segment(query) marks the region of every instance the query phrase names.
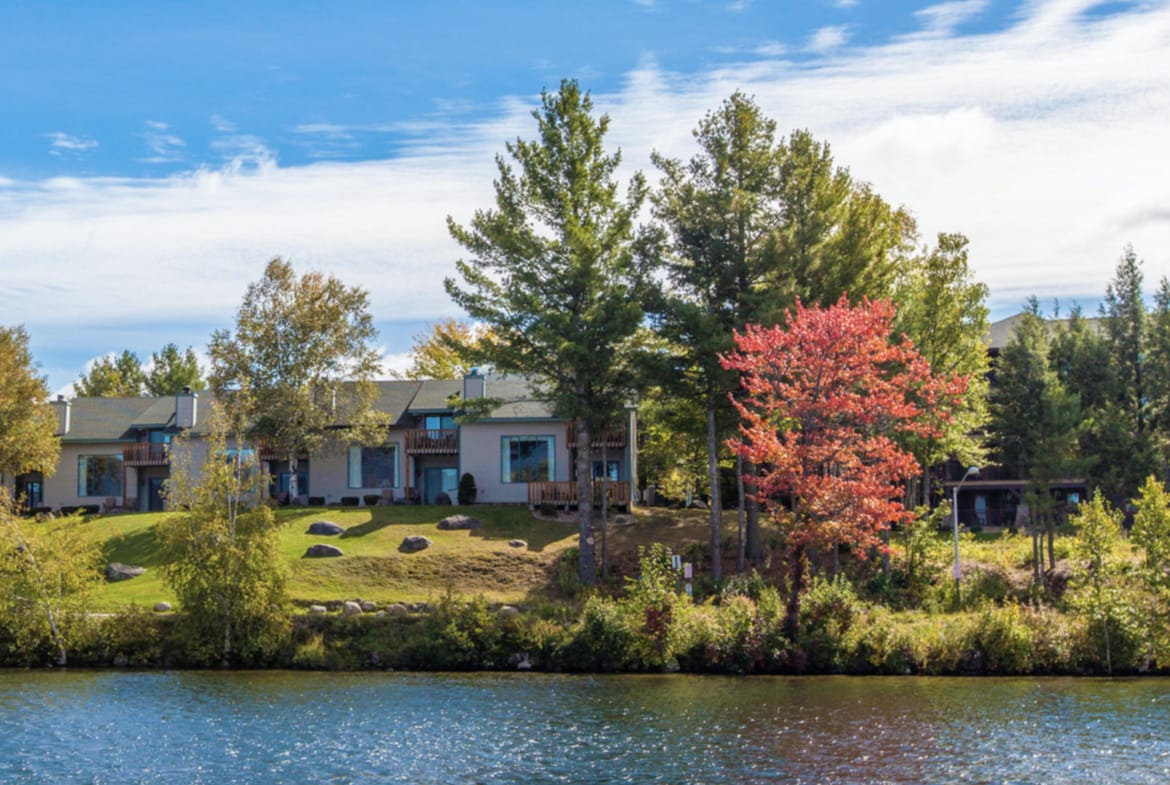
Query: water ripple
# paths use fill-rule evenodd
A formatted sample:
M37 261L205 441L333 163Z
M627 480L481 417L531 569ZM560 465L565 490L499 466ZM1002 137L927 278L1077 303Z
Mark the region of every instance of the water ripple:
M1164 733L1170 685L1162 681L975 679L567 677L534 674L70 673L0 672L0 783L118 783L512 783L952 783L1164 783L1170 766L1170 742Z

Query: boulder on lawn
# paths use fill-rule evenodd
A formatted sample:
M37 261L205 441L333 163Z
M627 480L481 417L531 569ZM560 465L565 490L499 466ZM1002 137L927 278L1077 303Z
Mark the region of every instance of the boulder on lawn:
M362 614L362 609L359 603L352 601L346 601L343 605L342 610L343 616L356 616Z
M432 541L427 537L420 535L412 535L404 538L400 548L401 552L412 553L426 549L432 545Z
M159 613L164 613L172 611L172 606L169 602L161 601L156 603L153 607L154 612Z
M512 619L518 616L520 612L519 609L514 606L508 605L503 605L497 610L497 614L504 619Z
M400 618L408 615L408 608L403 604L399 603L395 603L388 606L386 610L387 615L393 618Z
M345 528L333 522L326 520L321 520L312 523L308 528L306 533L312 535L334 536L344 533Z
M146 569L142 567L123 564L116 562L107 564L106 573L107 582L116 582L130 579L146 573Z
M311 546L307 549L304 555L305 558L322 558L339 557L344 555L342 550L334 545L318 543Z
M482 528L483 525L481 521L473 517L461 514L455 514L444 518L438 522L437 527L440 530L466 530Z
M327 613L328 609L323 605L317 604L313 604L309 606L308 611L310 615L323 615Z
M513 548L519 548L517 549L527 548L528 544L525 540L521 539L511 539L508 543L509 546Z

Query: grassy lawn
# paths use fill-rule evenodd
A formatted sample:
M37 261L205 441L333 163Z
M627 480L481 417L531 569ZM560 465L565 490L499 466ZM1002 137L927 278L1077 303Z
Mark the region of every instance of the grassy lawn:
M298 603L359 598L381 603L435 600L450 590L467 595L482 594L492 602L517 602L546 593L554 581L556 565L565 549L577 545L576 519L565 514L554 520L532 515L526 507L479 505L460 511L450 507L406 506L363 508L285 508L276 512L282 524L281 549L289 568L291 598ZM103 542L103 559L146 567L147 573L131 580L101 586L95 598L98 610L113 610L129 603L149 608L160 600L175 601L159 574L154 527L163 513L97 516L88 523ZM626 574L635 563L638 546L660 541L683 553L695 543L706 541L706 513L701 511L641 511L615 516L609 539L610 563ZM479 530L439 531L437 521L454 512L465 512L479 518L485 525ZM342 548L343 558L303 559L309 545L326 542ZM328 537L305 534L309 524L326 519L346 528L342 536ZM409 555L400 551L402 540L409 535L424 535L434 542L427 550ZM514 549L507 543L513 539L525 540L528 546ZM732 523L726 536L735 535Z

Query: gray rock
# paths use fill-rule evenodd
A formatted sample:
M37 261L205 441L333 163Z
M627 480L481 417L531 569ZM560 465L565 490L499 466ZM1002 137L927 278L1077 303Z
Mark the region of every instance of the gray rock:
M384 610L378 610L375 614L376 619L377 618L384 618L387 616L387 612Z
M509 546L513 548L519 548L517 549L527 548L528 544L525 540L519 539L511 539L508 543Z
M313 535L335 536L344 533L345 528L333 522L326 520L320 520L312 523L308 528L306 533Z
M153 610L158 613L163 613L172 611L172 605L168 602L164 601L160 601L154 605Z
M412 535L404 538L400 548L403 552L412 553L426 549L432 545L432 541L427 537L420 535Z
M305 558L316 558L339 557L344 555L342 550L335 546L328 544L314 544L307 549L304 555Z
M400 603L395 603L388 606L385 611L387 615L393 618L400 618L408 615L408 610L406 606Z
M326 614L328 609L323 605L313 604L309 606L308 611L310 615L322 615Z
M362 614L362 608L359 603L351 601L347 601L343 604L342 611L343 616L354 616Z
M359 601L360 606L363 612L372 612L376 610L376 604L371 601Z
M107 564L106 573L107 582L116 582L130 579L146 573L146 569L142 567L123 564L116 562Z
M437 527L440 530L465 530L482 528L483 525L481 521L473 517L461 514L456 514L444 518L438 522Z
M497 610L497 614L502 618L507 619L512 619L518 616L520 612L519 609L514 606L504 605Z

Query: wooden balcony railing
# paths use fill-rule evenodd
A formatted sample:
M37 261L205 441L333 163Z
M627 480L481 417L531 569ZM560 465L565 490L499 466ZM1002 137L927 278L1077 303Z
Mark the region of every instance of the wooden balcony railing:
M165 466L169 465L169 445L164 443L147 443L143 442L126 446L123 451L124 466L132 467Z
M544 504L551 504L562 507L577 507L577 481L553 481L551 482L529 482L528 487L528 505L534 507ZM611 482L607 485L609 505L616 507L628 507L630 503L629 481ZM603 486L599 480L593 483L593 505L600 505Z
M459 446L458 429L412 429L405 432L405 449L408 454L458 454Z
M627 431L625 427L606 430L600 434L592 434L592 448L597 449L604 447L608 449L625 449L627 442ZM566 440L567 444L570 449L577 447L577 436L574 422L568 422L566 426Z

